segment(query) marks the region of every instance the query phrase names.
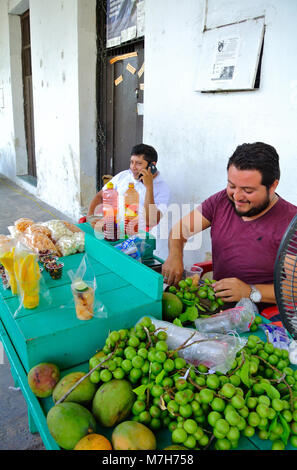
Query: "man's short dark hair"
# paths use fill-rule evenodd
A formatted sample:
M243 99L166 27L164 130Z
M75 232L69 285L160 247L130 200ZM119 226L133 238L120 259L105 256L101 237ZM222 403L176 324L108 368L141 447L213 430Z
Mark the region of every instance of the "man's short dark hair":
M268 188L273 184L275 180L279 180L280 178L279 156L274 147L262 142L257 142L253 143L245 143L238 146L233 154L228 160L227 171L232 164L239 170L258 170L262 176L262 184Z
M143 155L144 160L145 160L149 163L158 161L158 156L157 152L152 146L145 144L141 143L134 146L131 151L131 157L132 155L136 155L138 156Z

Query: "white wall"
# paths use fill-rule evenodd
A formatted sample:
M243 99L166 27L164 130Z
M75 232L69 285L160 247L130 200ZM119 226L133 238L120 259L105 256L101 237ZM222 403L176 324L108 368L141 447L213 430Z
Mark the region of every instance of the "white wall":
M145 24L146 32L145 48L144 141L156 147L160 159L158 166L171 188L173 203L198 203L210 195L224 188L226 184L226 166L228 158L240 143L262 141L275 146L280 156L281 176L278 194L297 205L297 192L296 188L297 164L296 156L297 140L297 64L296 60L297 40L296 30L297 18L297 2L293 0L207 0L184 0L163 0L156 5L155 0L146 0ZM199 59L204 23L208 28L265 14L266 28L260 87L257 91L225 93L202 93L194 91L199 70ZM202 236L203 242L201 251L185 251L185 261L201 261L210 247L209 230ZM159 256L167 257L167 241L158 241Z
M24 174L24 156L17 150L21 142L25 148L24 129L13 122L12 97L20 93L20 77L14 73L20 59L20 46L17 30L9 26L9 21L14 27L19 18L8 14L8 12L20 14L30 5L31 44L35 139L35 147L37 174L37 184L36 195L49 204L77 220L96 190L96 9L96 0L32 0L25 2L0 0L0 47L0 79L0 85L4 83L7 105L0 113L0 129L4 122L0 136L0 171L12 179L17 180L16 174ZM22 98L16 104L22 114ZM14 117L19 116L14 107ZM14 82L18 76L18 83Z

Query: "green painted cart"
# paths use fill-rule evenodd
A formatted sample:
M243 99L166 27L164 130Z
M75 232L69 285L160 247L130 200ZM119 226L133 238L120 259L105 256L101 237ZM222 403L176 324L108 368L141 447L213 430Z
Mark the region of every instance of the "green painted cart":
M54 362L60 367L62 377L75 370L88 372L89 366L88 360L104 343L109 330L132 327L142 316L149 315L160 319L162 315L162 305L163 279L161 275L142 264L116 250L106 242L96 238L86 229L85 245L88 258L92 265L96 278L100 300L105 304L108 314L107 318L93 318L88 321L77 320L70 285L70 277L66 274L68 270L77 268L84 254L76 254L62 259L65 264L62 279L52 280L46 271L42 275L50 295L50 302L42 298L39 306L33 310L19 309L16 319L14 315L19 306L19 298L0 288L0 338L9 361L15 384L21 388L28 407L28 423L30 432L39 433L47 450L56 450L60 449L50 434L46 422L47 411L54 405L52 398L40 399L34 395L28 385L27 374L30 368L40 362ZM250 439L242 437L239 442L238 450L255 450L267 448L266 442L256 438ZM170 432L163 430L156 433L159 450L170 444ZM102 430L98 427L96 431L110 437L112 430ZM154 240L150 248L154 250ZM152 259L150 252L147 259Z

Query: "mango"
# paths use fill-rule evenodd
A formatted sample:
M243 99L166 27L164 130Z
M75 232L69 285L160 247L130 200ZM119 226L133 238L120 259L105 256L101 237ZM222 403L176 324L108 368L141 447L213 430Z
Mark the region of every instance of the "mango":
M129 414L136 399L136 395L132 390L132 385L127 380L112 379L112 380L101 385L94 396L92 407L92 412L100 424L105 427L112 427L126 418Z
M187 448L187 447L175 444L171 444L173 445L170 445L164 448L163 450L189 450L189 448Z
M89 434L83 437L76 445L74 449L75 450L112 450L112 448L111 444L108 439L104 436L99 434L93 433L94 434Z
M116 426L112 434L112 445L114 450L156 450L156 439L152 431L147 427L141 423L134 421L124 421Z
M162 296L162 318L163 320L171 322L181 314L183 309L183 304L181 300L174 294L169 292L164 292Z
M96 428L96 422L92 414L88 409L77 403L68 402L64 402L52 407L47 414L47 423L50 433L60 447L67 450L73 450L77 443L85 436L94 432Z
M91 382L89 376L88 376L65 398L64 402L86 403L92 400L95 394L96 390L96 385ZM59 399L63 397L68 390L79 380L85 375L85 372L81 372L77 371L68 374L61 379L56 386L53 392L53 401L56 403Z
M51 395L60 378L60 372L58 366L54 364L50 363L41 363L30 369L27 377L29 386L33 393L38 397L43 398L47 397Z

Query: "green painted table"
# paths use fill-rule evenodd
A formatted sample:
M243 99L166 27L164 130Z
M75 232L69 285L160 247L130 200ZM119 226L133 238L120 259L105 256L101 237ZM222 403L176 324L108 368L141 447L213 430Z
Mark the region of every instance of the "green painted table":
M47 450L59 450L59 447L49 433L46 422L46 414L53 405L52 398L38 399L29 388L27 380L27 371L38 362L54 362L60 367L62 377L73 370L88 371L88 360L103 344L110 329L114 330L131 327L145 314L161 319L163 280L161 275L116 250L105 241L97 240L91 232L86 231L86 252L93 268L98 286L98 295L107 307L108 318L94 318L88 321L79 321L76 317L70 286L70 277L66 274L68 270L77 268L84 254L71 255L62 259L65 264L62 279L53 281L48 274L43 271L43 279L50 293L51 303L43 299L37 309L31 310L20 309L17 318L13 316L19 305L19 299L0 286L1 301L0 306L0 337L10 364L15 384L21 388L28 407L28 422L31 433L38 431ZM263 441L257 437L250 439L242 437L239 442L238 450L268 450L272 444L268 441ZM159 450L170 444L170 433L164 430L156 433ZM98 427L97 431L110 437L112 430L102 430ZM264 339L264 333L259 331L258 335ZM286 449L294 449L289 444Z
M29 430L33 433L38 431L47 450L60 450L60 448L54 440L49 432L46 421L46 416L48 411L54 404L52 398L40 399L34 395L28 385L26 371L18 356L9 336L1 320L0 321L0 337L5 349L6 354L8 358L16 385L20 387L28 407L28 414ZM157 441L157 446L159 450L171 444L170 433L165 429L155 433ZM257 450L260 448L251 440L242 436L239 442L238 450ZM89 368L88 361L60 372L62 377L71 372L76 371L88 372ZM112 428L101 428L98 426L96 431L104 435L110 439L112 432Z
M13 296L10 291L1 291L0 316L4 326L24 367L27 372L35 365L40 362L54 362L62 369L74 366L89 359L102 344L110 329L117 329L129 327L136 323L141 317L149 313L160 319L162 314L162 303L163 281L162 276L114 248L86 233L85 238L85 249L96 279L97 288L95 295L95 303L102 302L106 309L106 316L94 316L91 320L83 321L77 319L71 287L71 280L66 271L77 269L85 253L80 253L63 258L64 266L62 278L58 280L52 280L47 272L43 271L42 275L43 279L41 285L46 287L46 296L41 293L39 306L31 310L20 308L20 301L18 296Z

